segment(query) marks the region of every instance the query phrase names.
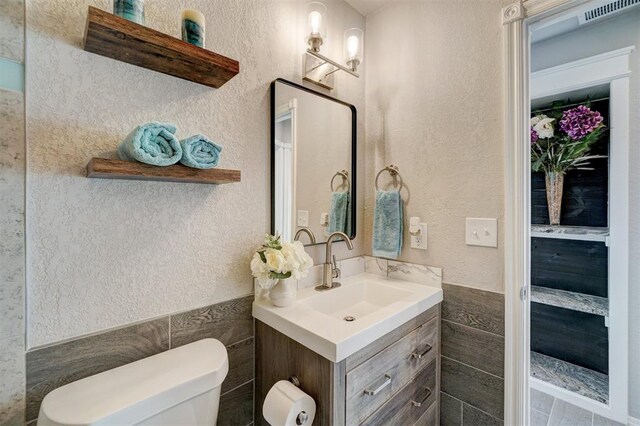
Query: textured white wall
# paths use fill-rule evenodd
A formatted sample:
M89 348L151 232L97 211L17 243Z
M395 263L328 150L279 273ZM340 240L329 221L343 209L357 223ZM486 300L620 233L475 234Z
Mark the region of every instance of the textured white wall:
M405 185L406 217L419 216L429 225L428 248L427 252L409 249L408 226L405 226L405 245L401 260L443 267L444 282L497 291L503 291L502 275L503 159L502 29L499 10L511 0L423 0L394 2L367 17L366 57L370 65L367 70L366 92L367 116L367 181L372 183L377 171L390 162L399 166ZM464 240L465 217L497 217L500 224L499 248L467 247ZM367 186L365 231L369 243L373 211L373 186Z
M24 417L25 361L24 355L25 341L25 314L24 310L25 280L24 268L25 262L24 216L25 194L25 128L24 95L23 91L11 91L1 86L4 81L0 81L0 425L17 425L22 423ZM18 67L5 68L5 59L22 65L24 57L24 0L2 0L0 4L0 74L13 73L22 80L23 68Z
M278 76L300 81L301 54L304 48L297 1L180 0L147 2L146 20L149 27L179 37L179 17L182 7L201 9L207 20L207 48L239 60L242 72L219 90L212 89L82 51L80 47L89 4L111 11L110 0L27 0L27 86L28 202L27 206L28 258L28 346L32 347L160 315L193 308L251 293L253 285L248 266L250 256L269 228L269 83ZM180 138L200 131L224 146L220 167L241 169L243 183L217 186L155 182L94 180L83 178L85 164L94 156L113 157L116 144L137 124L153 120L175 122ZM329 36L324 52L342 53L342 30L364 24L364 18L340 0L329 1ZM332 93L364 110L364 81L338 75L338 90ZM362 232L355 255L362 253ZM360 119L360 141L364 129Z
M629 376L629 415L640 419L640 365L636 362L640 357L640 284L640 220L637 215L640 210L640 167L636 166L640 163L640 76L640 10L630 11L615 18L597 23L558 37L537 43L532 46L532 70L538 70L628 46L635 45L636 49L631 56L631 82L630 86L631 112L630 121L631 125L630 138L630 220L629 321L629 357L630 361Z

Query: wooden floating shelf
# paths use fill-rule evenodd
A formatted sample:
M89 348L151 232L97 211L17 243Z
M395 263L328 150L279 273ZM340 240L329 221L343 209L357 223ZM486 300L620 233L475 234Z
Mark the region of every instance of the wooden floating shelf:
M239 73L239 62L152 29L90 6L88 12L83 47L87 51L201 84L211 87L218 88ZM176 24L180 18L176 15Z
M534 302L566 309L603 316L609 316L609 303L607 298L569 291L537 286L531 286L531 301Z
M241 182L241 172L237 170L220 169L216 168L210 169L197 169L179 165L175 165L162 167L127 161L111 159L93 158L88 164L86 168L86 176L90 178L136 180L177 182L207 184L221 184Z
M606 242L607 238L609 235L609 229L605 227L564 226L537 225L531 225L531 237L538 238L546 238L563 239L589 241Z

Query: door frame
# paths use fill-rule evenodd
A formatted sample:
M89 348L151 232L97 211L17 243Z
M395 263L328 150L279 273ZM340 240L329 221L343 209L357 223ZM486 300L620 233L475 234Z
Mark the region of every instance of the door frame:
M509 5L502 10L504 53L504 71L505 85L504 89L505 191L505 345L505 425L529 425L529 352L530 344L528 331L530 320L529 304L530 256L530 175L529 125L530 109L530 35L533 28L543 26L545 22L551 22L561 14L587 2L587 0L529 0ZM609 414L615 419L626 423L627 399L623 398ZM621 205L628 201L628 190L625 194L615 195L623 200ZM620 118L627 121L626 130L628 136L628 105L626 115ZM626 335L626 326L620 333ZM623 383L618 383L613 386L622 387ZM621 220L628 220L627 213ZM623 134L625 130L618 130L618 134ZM626 169L628 185L628 161ZM627 362L626 352L623 362Z

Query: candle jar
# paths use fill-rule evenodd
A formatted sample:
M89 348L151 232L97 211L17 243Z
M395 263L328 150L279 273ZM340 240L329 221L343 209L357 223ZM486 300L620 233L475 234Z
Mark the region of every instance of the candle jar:
M144 25L145 21L144 8L144 0L114 0L113 5L113 13L118 16L139 24Z
M204 48L205 46L205 17L201 12L194 10L184 10L182 13L182 40L188 43Z

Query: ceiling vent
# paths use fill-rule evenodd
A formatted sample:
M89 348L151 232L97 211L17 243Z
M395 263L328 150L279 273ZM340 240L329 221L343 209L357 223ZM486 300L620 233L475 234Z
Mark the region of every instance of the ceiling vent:
M600 6L589 9L579 15L579 24L582 25L614 14L624 10L640 4L640 0L616 0L616 1L605 3Z

